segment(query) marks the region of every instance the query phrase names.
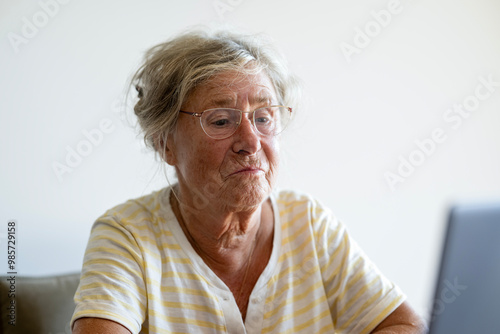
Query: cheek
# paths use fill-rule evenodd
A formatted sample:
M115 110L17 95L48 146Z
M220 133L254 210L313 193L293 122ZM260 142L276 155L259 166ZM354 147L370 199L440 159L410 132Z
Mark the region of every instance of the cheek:
M206 142L202 144L200 143L196 150L196 155L195 159L199 162L200 166L199 167L203 168L205 172L211 174L219 172L225 157L225 151L215 143Z
M275 169L279 166L280 158L280 143L279 139L273 139L267 146L267 150L266 154L271 168Z
M214 175L218 174L222 162L224 158L223 150L216 145L205 140L199 140L193 139L188 143L186 143L181 151L179 157L179 166L182 170L182 173L193 180L201 180L209 178L214 178Z

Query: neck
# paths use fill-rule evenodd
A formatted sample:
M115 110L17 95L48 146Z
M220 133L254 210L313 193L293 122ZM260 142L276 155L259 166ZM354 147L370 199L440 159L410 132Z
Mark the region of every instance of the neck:
M254 248L272 232L273 222L271 206L268 199L258 207L243 211L226 211L209 204L204 205L202 210L196 208L192 205L187 204L183 197L177 198L177 193L170 197L173 210L187 238L197 253L215 272L238 271L245 267Z

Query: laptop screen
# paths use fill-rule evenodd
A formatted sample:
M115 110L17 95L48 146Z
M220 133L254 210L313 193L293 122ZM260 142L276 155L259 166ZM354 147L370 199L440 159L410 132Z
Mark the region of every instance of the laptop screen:
M434 296L429 333L433 334L466 333L496 334L500 333L500 203L499 205L463 206L453 208L450 213L438 280Z

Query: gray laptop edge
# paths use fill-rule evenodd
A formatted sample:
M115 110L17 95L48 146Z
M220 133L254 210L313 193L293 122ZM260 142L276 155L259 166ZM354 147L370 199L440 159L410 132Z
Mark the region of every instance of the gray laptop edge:
M429 334L473 334L477 333L486 334L500 334L500 203L492 204L461 206L454 207L450 212L438 279L435 290L429 329Z

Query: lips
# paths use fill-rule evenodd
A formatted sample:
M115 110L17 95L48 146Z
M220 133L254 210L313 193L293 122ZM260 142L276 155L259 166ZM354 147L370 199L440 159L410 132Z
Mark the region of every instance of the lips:
M251 166L247 167L241 168L236 171L231 173L230 176L232 175L246 173L250 174L255 173L263 172L265 171L260 168L255 166Z

